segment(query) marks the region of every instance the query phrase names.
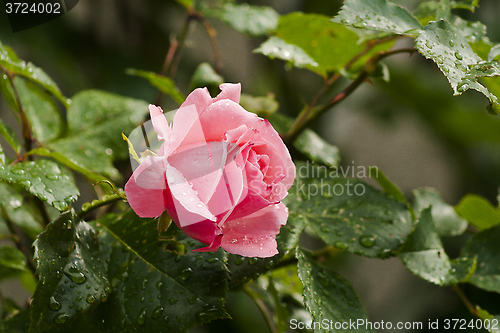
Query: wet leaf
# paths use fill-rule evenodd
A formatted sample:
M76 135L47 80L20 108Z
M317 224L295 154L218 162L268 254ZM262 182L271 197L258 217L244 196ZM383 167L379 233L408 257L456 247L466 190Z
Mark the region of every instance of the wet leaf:
M108 296L109 284L106 278L104 266L99 253L99 246L96 233L92 227L85 222L77 222L73 211L68 211L47 226L46 230L38 237L34 244L37 263L37 269L36 273L39 279L31 307L31 319L30 332L43 332L53 327L63 324L100 303L106 301Z
M21 151L21 145L16 135L12 129L4 123L2 119L0 117L0 134L6 141L14 150L17 154Z
M298 275L303 284L303 288L304 304L312 316L313 322L321 322L324 320L329 324L331 320L334 324L338 322L344 323L364 321L368 320L366 312L358 297L349 282L335 272L316 263L305 251L297 249L298 269ZM314 332L325 332L330 330L328 329L315 327ZM367 329L362 325L362 332L376 332L372 329ZM355 329L351 331L344 330L350 332L360 331Z
M346 0L338 15L333 18L333 21L342 24L364 29L374 30L397 34L402 34L415 37L418 32L422 27L418 20L404 8L400 6L384 0L372 0L368 1L358 0Z
M272 59L278 58L292 64L294 66L299 68L308 66L314 68L319 66L304 50L297 46L286 42L282 39L278 37L274 36L271 37L257 48L253 52L262 54Z
M279 15L273 8L265 6L251 6L247 4L236 5L227 2L222 9L210 11L210 14L217 17L234 29L244 34L256 37L269 35L271 33L276 29L278 23Z
M454 284L467 281L476 268L476 259L472 257L465 257L458 259L450 260L444 249L435 227L430 207L422 210L415 231L409 236L407 241L398 256L409 271L423 279L441 286Z
M479 230L483 230L488 229L496 225L500 224L500 213L499 209L494 207L488 200L480 196L472 194L468 194L463 198L455 208L458 214Z
M489 229L484 230L471 236L463 247L460 255L464 257L477 258L477 269L471 277L468 282L476 286L485 290L500 293L500 242L498 241L500 236L500 226L495 226Z
M162 236L162 241L158 236L156 219L140 219L132 210L122 215L109 214L97 221L100 232L100 241L104 259L108 264L108 277L114 288L107 302L96 309L94 315L102 321L106 332L122 331L126 327L128 331L185 332L187 328L219 318L224 318L228 316L223 307L225 301L228 275L224 260L225 256L224 251L212 252L193 252L192 250L205 245L188 237L172 224Z
M32 194L51 205L55 208L61 211L66 210L72 202L76 200L79 194L79 190L75 185L72 175L65 169L60 167L54 162L47 160L32 161L19 163L9 166L0 166L0 180L9 183L19 184Z
M452 206L444 202L437 190L430 188L421 188L423 189L414 190L413 193L415 197L414 208L417 215L425 208L432 204L432 220L434 221L436 230L439 236L455 236L460 235L467 229L467 221L458 215Z
M387 258L399 249L413 229L413 222L410 213L405 204L390 196L357 179L350 179L344 178L338 169L297 164L297 178L284 201L290 211L289 221L305 220L307 225L326 243L349 252L369 257ZM368 177L369 171L365 170L364 177Z

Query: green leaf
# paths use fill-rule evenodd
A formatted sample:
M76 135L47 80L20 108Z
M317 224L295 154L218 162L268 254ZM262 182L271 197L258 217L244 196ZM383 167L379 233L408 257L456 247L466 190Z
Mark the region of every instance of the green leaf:
M414 37L422 27L418 20L404 8L398 5L389 2L385 0L372 0L368 1L358 0L346 0L339 14L332 19L335 22L359 28L381 31L390 33L406 35Z
M93 228L85 222L77 222L73 211L68 211L47 226L46 230L38 237L34 244L37 263L37 269L36 273L39 279L31 306L31 319L30 332L42 332L64 323L101 302L106 301L111 290L105 275L105 269L100 257L97 235Z
M129 326L129 330L143 332L152 331L185 332L187 328L218 318L226 318L227 314L223 307L228 279L228 273L224 262L225 256L223 251L213 252L192 252L203 245L187 236L173 225L162 235L164 242L158 238L157 225L155 219L141 219L132 210L121 216L110 214L97 221L101 226L100 241L104 252L103 256L108 264L108 276L114 287L107 304L103 305L95 311L101 315L107 332L121 331L122 324Z
M450 260L445 251L438 235L432 217L431 206L422 210L420 216L419 221L414 232L409 237L398 256L409 271L423 279L441 286L455 284L466 281L474 271L477 263L474 257Z
M16 112L19 112L18 104L15 95L10 78L5 74L2 74L2 72L0 72L0 92L4 97L7 103L12 110Z
M32 133L34 137L43 143L50 141L56 138L60 135L62 127L62 120L57 108L55 100L39 87L35 84L29 81L19 78L14 78L14 83L17 89L22 107L30 123Z
M0 180L5 182L18 184L24 187L27 191L61 211L66 210L72 202L76 200L79 194L79 190L75 185L71 173L64 169L59 167L56 163L46 160L39 160L35 161L25 162L15 164L11 166L0 166Z
M69 158L58 152L52 151L46 148L36 148L26 153L27 156L32 155L43 156L52 158L61 164L68 168L80 173L85 176L94 183L98 182L104 179L104 177L97 174L91 171L84 166L79 163L79 162Z
M498 44L492 47L491 48L488 54L488 61L492 61L500 55L500 44Z
M469 89L474 89L482 93L489 98L492 105L496 105L498 100L497 96L489 92L487 88L480 84L476 79L478 77L500 75L499 66L497 63L489 62L483 62L481 58L473 51L468 42L460 32L459 30L446 21L440 20L441 21L429 23L421 32L416 40L416 47L421 54L435 62L446 77L451 85L455 95L459 95Z
M335 272L318 264L307 254L303 250L297 249L298 269L298 275L304 286L303 290L304 304L313 317L313 322L321 322L324 320L329 324L331 320L334 323L369 321L366 312L358 297L349 282ZM361 329L352 330L352 332L376 332L372 329L367 329L363 323ZM323 329L316 326L313 332L325 332L330 330Z
M320 164L335 168L340 164L340 156L338 148L327 142L313 131L309 129L305 129L294 142L294 147L297 149L311 160ZM267 117L279 133L286 133L293 123L293 119L278 113L273 113Z
M468 194L463 198L455 208L456 212L473 226L480 230L488 229L496 225L500 224L500 211L496 208L486 199L478 195Z
M472 235L463 247L460 255L464 257L477 258L477 269L471 277L468 282L476 286L485 290L500 293L500 226L496 226Z
M196 88L208 87L209 88L217 88L220 84L224 83L224 79L218 74L215 71L210 64L206 63L201 63L196 69L191 79L190 86L192 91Z
M304 164L297 164L297 178L288 195L284 200L290 212L289 221L293 223L297 220L305 220L308 226L326 243L349 252L369 257L387 258L401 246L413 229L413 223L410 213L405 204L356 179L344 179L337 169L328 169L324 167L310 167ZM366 169L364 177L368 177Z
M454 9L466 9L472 11L470 12L474 12L475 8L478 6L479 2L479 0L452 0L451 3L451 7Z
M179 105L183 103L185 99L185 97L179 90L176 86L174 82L171 78L160 75L154 72L150 72L141 70L131 69L127 69L126 72L127 74L141 77L149 81L151 85L157 88L163 93L168 95L172 97Z
M393 183L386 177L384 173L377 168L376 169L370 168L369 171L369 177L375 179L379 184L382 188L386 194L391 195L399 201L404 203L408 202L406 198L399 187Z
M337 71L342 68L356 55L364 50L364 45L357 43L358 37L356 33L341 25L331 22L330 17L318 14L307 14L295 12L281 17L279 23L276 33L281 38L287 43L295 45L299 47L303 50L313 59L314 63L307 63L309 69L323 75L329 72Z
M257 97L253 96L243 93L240 99L240 105L246 110L255 113L260 116L267 117L277 111L279 107L279 103L275 100L274 95L270 94L267 96L261 96Z
M297 46L286 42L282 39L278 37L273 36L263 43L258 48L253 51L255 53L260 53L272 59L277 58L285 61L292 64L293 66L301 68L307 66L310 68L315 68L319 66L304 50Z
M0 72L2 68L7 71L7 73L19 75L37 84L45 89L62 102L66 107L68 102L66 98L61 93L59 89L53 80L41 69L37 67L30 62L27 63L18 59L14 51L0 42Z
M301 133L294 143L294 146L311 160L315 161L327 166L331 167L335 167L339 166L340 162L340 153L337 147L332 145L327 142L312 130L306 130Z
M0 182L0 206L3 218L9 220L14 225L18 227L32 239L35 239L39 233L43 230L41 222L37 220L28 205L24 202L23 196L10 185L2 182Z
M439 236L457 236L462 234L466 229L468 224L466 220L462 218L457 214L452 206L443 201L439 193L434 188L421 188L423 189L414 190L413 193L415 197L414 208L417 215L425 208L432 204L432 218L435 224L436 230Z
M470 42L472 43L489 42L485 39L486 33L486 26L480 22L473 22L463 19L458 16L453 16L450 22L452 26L454 26L460 33L464 37Z
M279 15L273 8L265 6L250 6L247 4L237 5L229 3L226 3L223 8L211 12L212 15L217 17L224 22L237 31L250 36L256 37L269 35L271 33L275 30L278 24Z
M5 164L6 160L5 158L5 154L4 154L2 146L0 144L0 165L1 165Z
M1 118L0 119L0 133L7 142L14 150L18 155L21 150L21 145L17 138L17 137L12 129L5 124Z
M193 4L194 0L176 0L176 2L177 2L186 8L189 8L193 6Z
M106 176L116 180L120 180L120 175L111 162L129 158L127 145L121 137L121 133L129 133L141 122L148 112L148 102L125 97L97 90L90 90L81 92L74 96L67 113L68 129L66 137L57 140L50 143L47 148L53 151L59 152L74 163L92 172Z
M19 275L24 272L28 271L26 264L26 258L22 252L16 248L12 246L0 246L0 280L5 279L11 278Z

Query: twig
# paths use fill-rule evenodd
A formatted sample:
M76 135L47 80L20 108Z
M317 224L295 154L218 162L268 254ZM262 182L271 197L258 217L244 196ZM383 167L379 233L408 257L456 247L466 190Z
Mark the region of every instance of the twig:
M478 312L477 310L468 299L467 297L460 288L456 285L452 285L451 288L457 293L459 297L462 301L470 313L476 316L480 317Z
M275 333L277 332L272 316L268 309L262 300L256 295L245 285L243 288L244 292L250 297L252 298L262 314L265 317L266 321L268 327L270 332Z
M375 69L378 62L387 57L395 54L404 53L409 53L411 54L416 51L414 48L405 48L379 52L374 55L366 62L364 67L356 79L349 84L344 90L339 93L331 100L327 103L319 107L308 107L299 115L288 132L281 136L285 143L291 144L297 137L309 124L326 111L346 98L359 86L364 82Z
M195 17L205 28L209 37L212 46L213 52L214 64L214 68L215 72L220 73L222 67L222 63L220 51L218 42L216 37L217 35L216 31L208 20L200 13L196 11L196 15Z

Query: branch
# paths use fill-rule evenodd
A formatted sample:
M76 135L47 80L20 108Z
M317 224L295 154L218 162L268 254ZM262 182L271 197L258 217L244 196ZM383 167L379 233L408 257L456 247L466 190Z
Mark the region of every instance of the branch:
M467 297L460 288L456 285L452 285L451 288L457 293L459 297L462 301L470 313L478 317L480 317L478 312L477 310L468 299Z
M330 80L326 81L325 86L313 100L312 103L301 112L287 133L283 134L282 138L286 143L291 144L306 127L319 116L329 109L345 99L369 77L374 71L378 62L387 57L395 54L404 53L409 53L411 54L416 51L414 48L403 48L394 50L378 52L367 61L363 69L355 80L350 83L344 90L339 93L331 100L327 103L319 107L315 107L315 104L329 86L329 81L335 81L338 76L334 75ZM351 61L348 65L352 65L353 61ZM358 54L355 58L359 56Z

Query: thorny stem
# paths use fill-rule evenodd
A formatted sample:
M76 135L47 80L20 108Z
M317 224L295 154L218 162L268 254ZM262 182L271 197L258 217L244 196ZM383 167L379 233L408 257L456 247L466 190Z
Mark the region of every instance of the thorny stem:
M480 317L480 316L477 310L468 299L467 297L460 288L456 285L452 285L451 287L457 294L466 307L470 313L476 316Z
M414 48L404 48L400 49L385 51L381 51L372 56L365 64L363 69L355 80L350 83L345 89L340 92L331 100L327 103L319 107L315 107L315 104L320 97L325 93L328 88L339 76L334 75L326 82L324 87L313 100L312 103L303 110L296 119L289 131L281 136L286 143L291 144L298 136L309 124L326 111L346 98L368 78L376 68L377 63L388 56L401 53L409 53L411 54L416 51Z
M265 318L268 327L270 332L277 333L272 316L268 309L262 300L260 299L245 285L243 288L244 292L251 298L252 298Z

